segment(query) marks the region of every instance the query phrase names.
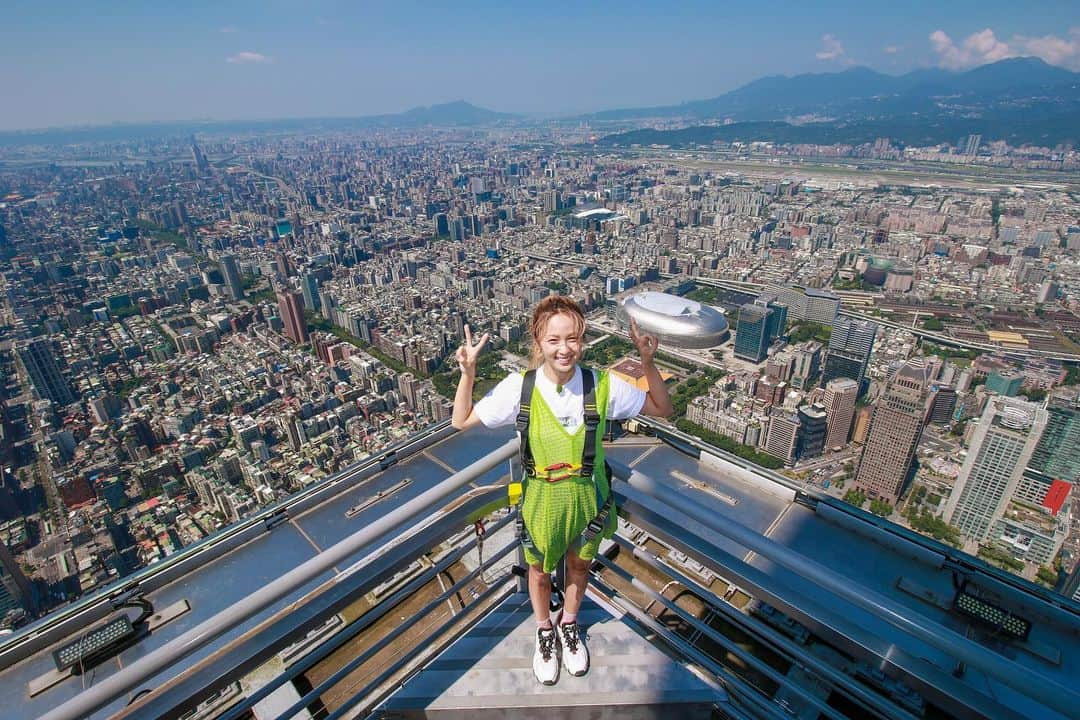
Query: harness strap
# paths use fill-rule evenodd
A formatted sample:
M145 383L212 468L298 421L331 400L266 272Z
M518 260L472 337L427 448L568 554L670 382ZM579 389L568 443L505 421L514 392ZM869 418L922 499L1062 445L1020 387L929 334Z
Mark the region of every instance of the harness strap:
M519 440L520 456L520 462L524 471L524 476L527 477L535 473L535 463L529 448L529 428L531 408L531 400L535 384L536 370L532 369L524 373L520 396L519 409L515 425Z
M590 368L582 368L585 435L579 476L586 478L593 478L596 454L596 436L600 422L600 416L597 405L595 375ZM523 482L537 475L535 461L529 448L529 430L531 411L531 401L535 385L536 369L524 373L519 403L519 410L515 424L519 440L520 461L523 471ZM597 514L588 524L582 534L582 544L587 543L604 530L613 504L613 493L610 488L610 471L608 471L609 491ZM518 536L524 547L535 551L535 547L530 537L519 505L516 512L515 523ZM596 492L599 499L599 485Z

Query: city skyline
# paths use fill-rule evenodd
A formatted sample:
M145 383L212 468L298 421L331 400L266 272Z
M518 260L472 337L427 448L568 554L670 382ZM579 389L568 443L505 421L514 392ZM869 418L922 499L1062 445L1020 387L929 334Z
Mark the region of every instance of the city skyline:
M744 10L692 3L661 11L646 3L557 8L517 8L512 15L486 2L450 9L376 3L357 9L317 3L302 14L290 6L207 5L147 11L118 5L97 14L75 6L68 12L18 5L8 10L0 56L6 88L19 100L0 121L0 130L120 123L369 116L464 99L499 112L570 115L616 108L676 103L719 95L764 76L830 72L862 65L892 75L930 66L959 71L1010 57L1033 56L1064 69L1080 70L1080 14L1066 3L1045 2L1023 15L1007 3L923 4L853 13L854 3L840 2L812 9L792 4L783 7L783 25L801 28L797 36L777 33L776 24Z

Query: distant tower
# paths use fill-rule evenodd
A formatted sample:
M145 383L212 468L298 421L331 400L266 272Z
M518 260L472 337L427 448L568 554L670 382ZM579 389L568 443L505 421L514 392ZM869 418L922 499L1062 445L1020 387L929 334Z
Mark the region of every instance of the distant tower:
M972 134L967 136L964 152L965 155L969 156L973 156L977 155L981 142L981 134Z
M993 397L988 401L976 427L967 456L945 507L944 519L959 529L966 537L982 543L987 539L996 521L1003 517L1007 505L1013 499L1024 472L1047 425L1047 411L1036 404L1008 397Z
M231 254L222 255L220 264L222 273L224 277L226 286L231 296L234 300L238 300L244 297L243 287L238 270L235 256Z
M62 374L55 355L52 342L45 338L36 338L16 347L17 354L39 396L44 399L48 399L59 405L67 405L76 401L78 397Z
M191 135L191 146L193 159L199 172L202 173L210 172L210 166L205 156L197 144L195 136Z
M874 407L867 436L866 445L855 478L856 487L867 492L870 496L884 499L895 504L902 491L911 466L922 430L928 389L929 370L919 360L909 362L899 369Z
M319 291L319 281L317 277L314 273L307 273L302 276L301 281L302 292L305 306L315 311L321 309L321 301Z
M836 378L826 383L823 401L827 417L828 431L826 442L826 448L840 448L846 444L850 433L855 412L856 402L858 396L859 386L855 380L848 378Z
M826 384L833 379L845 377L856 381L861 387L872 350L877 328L876 324L869 321L855 320L839 315L834 322L823 373L822 383Z
M304 315L304 306L303 299L300 293L285 289L277 292L279 310L285 333L295 344L307 343L309 339L307 324Z

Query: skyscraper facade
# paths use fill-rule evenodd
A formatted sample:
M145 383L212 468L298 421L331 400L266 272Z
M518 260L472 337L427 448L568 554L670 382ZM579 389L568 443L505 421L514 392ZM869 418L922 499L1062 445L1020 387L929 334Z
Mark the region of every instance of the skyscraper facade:
M50 400L59 405L67 405L76 401L78 397L63 375L55 354L53 343L45 338L36 338L16 346L17 355L37 393L41 398Z
M735 351L736 357L760 363L766 356L768 349L774 340L782 334L786 326L787 318L787 307L778 301L776 294L763 294L750 303L744 304L740 309L739 319L736 332Z
M828 430L826 440L826 448L842 448L848 441L855 412L856 402L859 391L859 385L855 380L848 378L838 378L828 382L825 387L823 402L827 418Z
M771 416L769 421L764 448L766 453L782 460L789 465L796 460L801 425L798 415L776 410Z
M761 362L766 356L766 351L769 346L768 329L773 311L767 307L760 306L755 303L747 303L740 307L736 335L734 353L736 357L753 362Z
M29 611L34 610L34 598L30 582L4 542L0 540L0 619L11 609L20 608Z
M1047 424L1042 436L1035 448L1029 465L1030 469L1035 471L1046 477L1076 483L1080 478L1080 393L1069 397L1059 396L1052 397L1047 404Z
M904 488L922 431L929 381L929 371L920 360L912 360L898 370L875 405L869 427L866 443L855 478L855 486L871 496L895 504Z
M1021 479L1047 424L1047 411L1036 404L1008 397L994 397L989 399L976 427L966 459L946 504L943 517L969 539L983 543L989 538L996 521L1003 517L1007 506L1014 498Z
M822 383L826 384L831 380L843 377L852 379L862 385L877 329L876 323L838 316L834 322L823 374Z
M296 344L306 343L309 339L307 324L304 315L304 305L302 295L296 291L286 290L278 290L277 296L279 308L285 334Z
M244 298L243 286L241 281L235 256L231 254L226 254L221 257L220 264L226 287L232 299L237 300Z
M802 406L797 410L801 428L798 445L797 454L798 459L806 459L818 457L823 453L826 447L827 435L827 414L824 407L818 404Z

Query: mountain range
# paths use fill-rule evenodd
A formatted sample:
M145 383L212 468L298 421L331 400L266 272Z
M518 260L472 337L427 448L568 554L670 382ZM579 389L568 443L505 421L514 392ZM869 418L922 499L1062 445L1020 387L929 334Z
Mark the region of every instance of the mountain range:
M1080 74L1052 66L1037 58L1013 58L960 72L937 69L922 69L898 76L887 75L864 67L854 67L841 72L763 77L717 97L665 106L608 110L584 116L597 121L616 121L647 118L726 119L739 121L791 119L807 115L838 120L875 117L931 111L944 105L960 107L983 108L1052 97L1077 99L1080 95Z
M863 142L886 136L905 144L951 142L968 133L982 134L985 141L1001 139L1016 145L1027 143L1050 145L1080 143L1080 74L1049 65L1038 58L1011 58L963 72L924 68L895 77L860 66L840 72L763 77L720 96L673 105L609 110L562 119L570 123L590 122L601 128L631 131L602 137L600 145L709 143L718 140L769 140L779 142ZM366 117L127 124L0 133L0 145L77 143L219 132L325 130L438 126L474 126L511 123L533 124L537 118L488 110L461 100L394 113ZM652 120L687 125L681 130L659 131L647 128Z

